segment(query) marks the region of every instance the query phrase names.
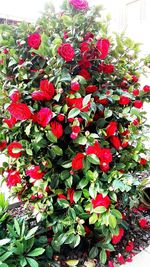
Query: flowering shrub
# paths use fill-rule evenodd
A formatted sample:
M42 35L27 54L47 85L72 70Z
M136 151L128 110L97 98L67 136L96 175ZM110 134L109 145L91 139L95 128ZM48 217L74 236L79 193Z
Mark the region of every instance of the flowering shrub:
M115 246L121 239L124 234L125 222L121 208L131 209L136 198L136 187L139 182L133 175L136 170L141 171L148 166L146 155L146 150L142 144L144 137L142 131L142 125L144 121L144 113L142 109L143 101L147 99L150 88L147 84L142 89L139 80L144 68L148 63L149 57L142 60L138 59L139 45L123 35L110 35L107 26L107 21L97 20L100 11L98 7L90 9L86 0L70 0L65 1L60 14L56 14L53 9L47 10L36 26L22 23L16 26L1 25L0 58L1 105L0 150L8 156L8 161L3 164L1 171L5 180L13 195L18 197L24 203L32 205L34 215L38 221L43 220L47 226L51 227L51 249L59 252L62 245L68 245L72 248L78 246L86 236L89 242L89 254L91 258L99 255L101 262L105 263L107 259L107 251L113 251Z

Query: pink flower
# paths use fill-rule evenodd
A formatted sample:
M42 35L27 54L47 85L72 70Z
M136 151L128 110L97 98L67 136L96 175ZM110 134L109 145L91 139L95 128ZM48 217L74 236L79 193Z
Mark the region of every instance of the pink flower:
M88 4L87 0L69 0L70 5L71 5L77 10L84 10L88 9Z
M46 127L52 118L53 114L51 110L48 108L41 108L40 111L39 111L33 115L33 121L36 122L43 127Z
M113 262L109 260L108 263L108 267L114 267L114 266Z
M125 260L123 256L119 253L117 257L118 264L119 263L124 264L125 262Z
M42 172L40 168L40 166L31 166L30 168L26 170L26 175L30 177L31 178L35 179L36 180L42 179L45 174L45 172Z

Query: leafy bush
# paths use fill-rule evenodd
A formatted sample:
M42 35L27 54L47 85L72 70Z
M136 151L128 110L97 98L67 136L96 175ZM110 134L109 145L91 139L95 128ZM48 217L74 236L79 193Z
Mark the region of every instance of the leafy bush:
M104 20L100 18L100 7L89 8L86 0L72 0L64 2L61 13L56 14L52 6L48 8L36 25L22 23L14 26L0 25L1 38L0 42L1 48L0 82L1 86L1 105L0 148L8 158L1 169L4 178L13 195L18 197L22 202L31 204L33 208L33 213L38 222L44 220L46 226L51 227L51 248L55 251L60 251L61 245L68 245L72 248L77 247L85 237L89 244L89 254L91 258L99 256L103 264L107 259L106 250L113 251L115 243L114 237L121 233L120 241L126 227L121 210L125 209L129 210L135 203L137 196L136 186L140 183L134 177L134 171L141 171L148 166L146 155L146 149L143 145L144 137L142 131L142 127L145 120L142 108L144 100L148 99L150 88L147 84L142 90L139 82L141 74L145 72L150 57L139 59L139 45L122 34L110 34L108 28L109 17Z

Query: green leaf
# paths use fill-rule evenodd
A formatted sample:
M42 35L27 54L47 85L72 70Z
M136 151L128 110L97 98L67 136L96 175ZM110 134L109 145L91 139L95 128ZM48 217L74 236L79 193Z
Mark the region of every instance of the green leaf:
M12 239L6 238L5 239L1 239L0 242L0 246L2 246L9 243L11 240Z
M63 24L67 27L71 26L72 24L72 18L70 16L64 15L60 18L63 20Z
M122 219L122 215L120 211L116 209L112 209L114 210L111 210L111 212L116 218L121 219Z
M39 266L38 262L31 258L27 257L26 258L26 259L31 267L39 267Z
M47 139L51 142L53 143L57 142L57 137L50 131L49 130L46 134Z
M2 262L9 258L13 253L14 252L8 252L4 253L1 257L0 255L0 261L2 261Z
M76 214L73 208L69 208L68 211L68 213L71 219L75 220L76 218Z
M100 259L103 265L104 264L105 264L107 260L107 257L106 252L103 248L102 251L100 253Z
M73 110L72 108L68 114L68 119L71 118L73 118L77 116L80 112L81 111L77 108L73 108Z
M20 236L21 230L18 222L15 218L14 221L14 223L17 234Z
M31 129L32 125L32 123L31 123L25 128L25 132L28 137L30 134Z
M64 262L69 266L73 266L71 267L77 266L77 265L79 262L79 260L68 260Z
M100 207L96 207L94 210L95 213L104 213L107 209L103 206L99 206Z
M80 242L81 238L79 235L75 235L77 236L74 236L73 246L74 248L78 246Z
M89 154L91 155L87 155L87 158L89 162L93 164L98 165L100 164L100 161L98 157L94 154Z
M73 199L75 203L77 203L81 197L82 193L82 191L76 191L74 194Z
M117 223L116 217L115 216L110 214L109 219L109 226L114 229L116 227Z
M63 168L70 168L72 166L72 162L67 162L61 165Z
M63 151L59 146L55 145L54 144L51 148L54 153L55 154L60 156L63 155Z
M85 96L83 100L83 107L87 105L89 102L91 98L91 94L89 94Z
M36 226L30 230L29 231L26 236L25 239L26 240L30 239L33 235L34 237L34 235L36 232L38 228L38 226Z
M92 247L92 248L89 253L89 257L92 259L96 258L98 254L98 252L99 252L97 247Z
M89 182L90 181L86 178L83 178L79 183L77 187L77 189L83 189Z
M32 150L27 148L26 151L27 154L31 156L33 155L33 154Z
M104 113L104 117L107 118L112 116L112 110L108 109L110 108L105 108Z
M46 249L40 248L35 248L33 251L29 252L27 256L36 257L43 254L45 250Z
M2 263L2 265L0 262L0 267L11 267L6 264L7 263Z
M95 223L98 219L98 217L96 213L93 213L91 217L89 219L89 224L95 224Z
M87 142L87 138L84 136L78 136L80 137L76 138L74 142L81 145L85 145Z

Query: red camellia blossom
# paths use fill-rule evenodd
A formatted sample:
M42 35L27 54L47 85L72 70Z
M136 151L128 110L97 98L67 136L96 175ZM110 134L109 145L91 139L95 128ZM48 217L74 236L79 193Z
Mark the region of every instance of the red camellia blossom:
M143 218L142 218L138 221L141 228L145 228L148 224L148 223L147 219Z
M118 149L119 151L120 146L121 148L121 143L119 137L117 136L111 136L110 139L110 141L117 151Z
M81 130L80 126L72 126L72 132L77 133L79 133Z
M67 62L72 61L72 58L73 60L75 54L74 51L73 47L70 45L72 44L66 43L62 44L61 44L58 49L58 54Z
M140 120L136 119L132 122L134 126L135 126L139 125L139 121Z
M54 121L50 123L52 133L59 139L63 134L63 129L62 124L58 123L60 122Z
M88 8L88 4L87 0L69 0L69 3L77 10L87 10Z
M125 262L125 260L123 256L119 253L117 257L118 264L119 263L124 264Z
M58 194L58 199L65 199L66 201L67 197L66 196L62 194Z
M98 67L100 72L105 72L103 73L109 74L114 72L114 65L110 64L101 63Z
M146 85L143 87L143 90L145 93L150 92L150 86Z
M69 198L71 206L74 202L74 193L75 193L74 189L70 188L67 190L68 199Z
M103 197L103 195L101 194L97 194L96 198L94 199L92 199L92 204L94 209L95 208L101 206L105 207L106 209L110 206L111 202L109 197L107 196Z
M7 186L9 187L16 186L16 185L21 183L21 181L20 172L15 170L9 170L7 178Z
M31 178L35 179L36 180L42 179L45 174L45 172L42 172L40 168L40 166L31 166L30 168L26 170L26 175L30 177Z
M117 130L118 123L113 121L111 122L110 122L106 128L106 132L108 138L109 137L115 134Z
M53 84L46 79L42 80L40 82L40 88L42 92L43 90L43 92L48 94L49 98L48 100L52 99L54 95L55 91Z
M11 98L12 102L16 102L19 101L20 97L20 93L19 90L15 89L11 95L10 96L10 100Z
M94 38L94 34L90 32L87 32L84 37L85 42L86 41L90 41L89 42Z
M14 126L17 121L16 118L15 119L12 115L10 119L3 119L3 123L6 123L10 129Z
M41 43L41 38L40 34L36 33L32 33L34 34L29 35L27 40L28 42L28 44L30 47L36 49L37 51Z
M134 243L132 241L128 241L128 243L126 247L125 248L125 249L127 252L131 252L134 248Z
M80 84L76 81L72 82L71 83L71 90L74 91L78 91L80 88Z
M82 53L88 52L89 50L89 44L86 42L82 42L80 45L80 49Z
M134 83L138 82L138 77L136 75L132 75L132 80Z
M27 120L31 118L31 112L29 108L26 104L22 103L18 103L12 102L7 109L8 109L8 110L13 117L17 120Z
M73 99L69 98L66 98L66 102L69 107L72 108L77 108L82 111L85 112L89 110L90 106L90 102L87 103L86 106L83 106L83 98L71 98Z
M142 165L146 165L147 164L147 160L145 158L141 158L139 163Z
M135 100L134 103L134 107L139 108L139 109L142 108L143 104L144 103L140 100Z
M6 140L2 140L1 142L0 140L0 151L2 151L7 145L7 144Z
M96 47L100 53L99 58L101 59L105 59L108 53L109 48L110 44L109 40L107 39L102 39L101 37L101 39L97 41Z
M99 88L95 85L90 85L85 88L86 93L92 93L97 91L98 89Z
M114 265L112 261L108 261L108 267L114 267Z
M85 69L81 69L79 72L79 75L83 77L87 80L90 80L91 78L91 76L89 72Z
M119 104L122 105L128 105L130 103L130 99L128 97L124 96L120 96Z
M58 114L57 116L57 120L61 122L64 121L65 117L65 115L63 114Z
M46 127L50 121L52 119L53 115L52 111L48 108L41 108L40 111L39 111L33 115L33 121L36 122L43 127Z
M79 170L83 168L83 164L84 154L82 153L77 153L77 154L72 160L72 168L75 170Z
M120 227L118 235L114 235L112 236L112 240L111 241L113 245L114 243L114 245L119 243L122 238L124 234L124 230L125 229L121 228Z
M138 96L140 92L139 89L134 89L133 91L133 95L136 96Z
M22 151L22 144L21 144L18 142L14 142L16 141L13 142L9 144L7 150L8 148L8 153L11 157L18 158L21 156L22 152L21 149ZM15 150L20 150L16 152L15 151Z

